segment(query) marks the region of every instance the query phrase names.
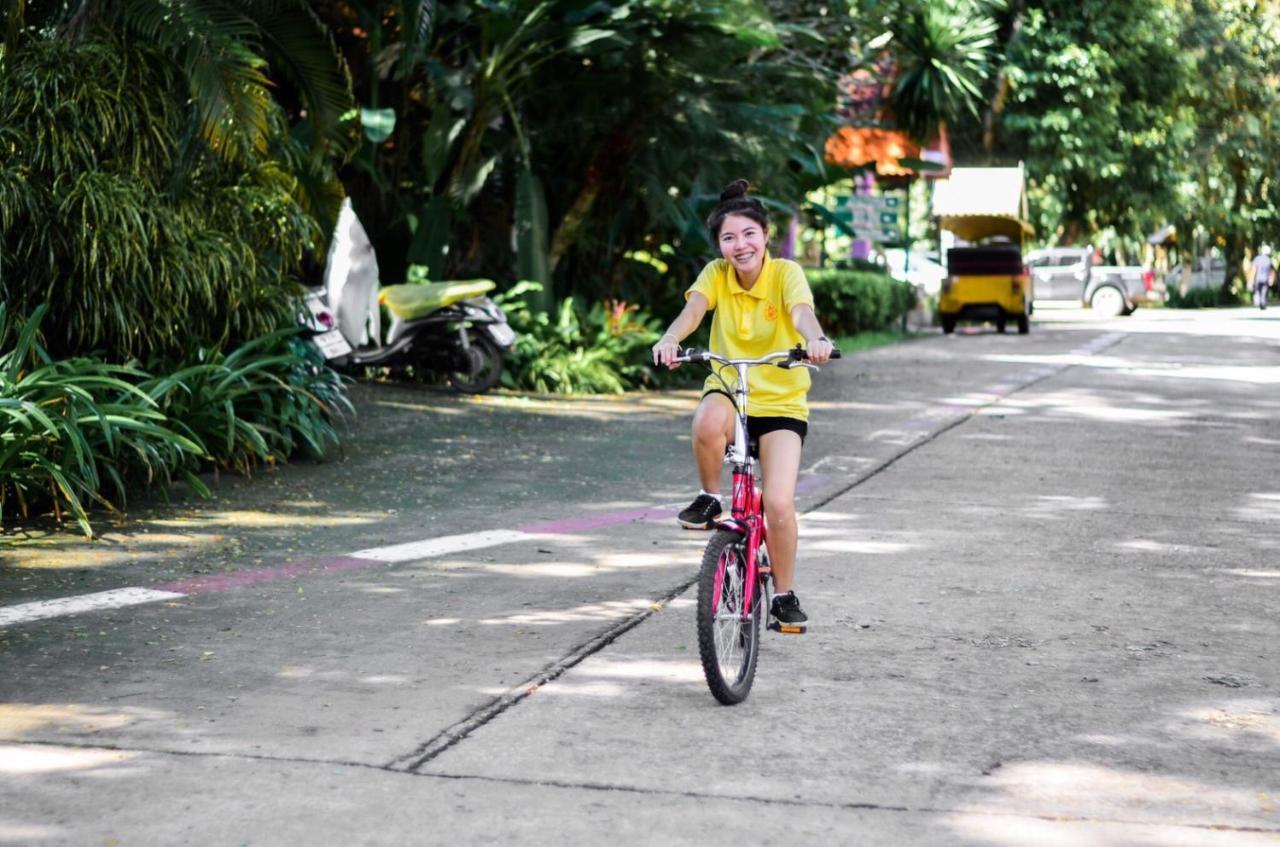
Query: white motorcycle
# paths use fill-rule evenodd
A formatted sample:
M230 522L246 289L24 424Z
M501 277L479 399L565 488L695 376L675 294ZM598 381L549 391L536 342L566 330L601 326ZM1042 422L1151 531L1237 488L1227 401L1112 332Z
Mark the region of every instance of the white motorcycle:
M313 332L312 339L330 365L342 371L359 373L368 367L423 370L444 376L456 391L477 394L487 392L500 381L504 352L513 346L516 336L501 309L486 294L497 286L490 280L475 280L379 286L377 256L348 199L344 200L326 264L324 287L307 294L307 327ZM382 326L382 305L392 317L384 337Z

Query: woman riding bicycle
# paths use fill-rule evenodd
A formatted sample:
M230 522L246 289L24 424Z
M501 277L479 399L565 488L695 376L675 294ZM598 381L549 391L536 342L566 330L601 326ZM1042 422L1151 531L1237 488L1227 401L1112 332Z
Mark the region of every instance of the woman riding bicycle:
M768 215L761 201L748 197L749 182L741 179L730 184L720 195L720 202L707 221L709 233L724 257L707 264L685 296L687 304L653 348L654 364L676 367L681 341L697 329L708 310L714 310L710 340L710 351L731 358L756 358L803 343L811 363L826 363L834 350L814 314L812 294L799 264L767 255ZM803 441L807 433L809 373L806 368L752 368L748 378L750 397L747 438L758 451L764 483L763 501L769 536L768 543L775 593L771 614L783 623L801 623L807 620L793 591L797 532L794 500ZM686 529L711 529L722 511L720 496L721 467L727 445L733 441L736 415L733 399L715 373L707 379L692 425L693 452L703 490L677 518ZM732 384L732 371L726 368L721 376Z

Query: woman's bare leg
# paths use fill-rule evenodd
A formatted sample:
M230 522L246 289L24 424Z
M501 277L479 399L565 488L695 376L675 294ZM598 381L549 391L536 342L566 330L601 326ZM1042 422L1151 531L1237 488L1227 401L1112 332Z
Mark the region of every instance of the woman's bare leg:
M795 493L802 452L802 440L797 433L787 430L775 430L760 437L760 461L764 483L763 496L768 534L767 546L772 569L775 592L782 593L792 589L795 573L798 530L795 509Z
M706 492L719 494L725 450L734 437L736 411L732 402L724 394L712 393L705 396L700 403L693 419L692 430L693 451L701 486Z

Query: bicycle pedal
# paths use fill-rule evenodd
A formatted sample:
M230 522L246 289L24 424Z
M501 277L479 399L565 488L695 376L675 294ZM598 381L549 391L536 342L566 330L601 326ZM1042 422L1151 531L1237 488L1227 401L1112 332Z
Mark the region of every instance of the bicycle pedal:
M804 624L788 624L773 620L768 623L767 629L783 634L801 635L807 633L807 626Z

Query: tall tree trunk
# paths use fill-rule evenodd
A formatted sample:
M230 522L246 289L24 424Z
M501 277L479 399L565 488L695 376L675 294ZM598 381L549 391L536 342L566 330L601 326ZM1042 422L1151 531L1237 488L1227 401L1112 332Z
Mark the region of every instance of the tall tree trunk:
M983 148L990 163L995 146L998 121L1005 107L1009 86L1009 82L1006 70L1010 50L1016 43L1020 36L1025 10L1025 0L1017 0L1009 39L1005 44L1003 60L996 76L993 99L985 111L983 121Z
M1243 220L1243 212L1247 201L1246 194L1246 168L1242 161L1237 160L1232 164L1234 193L1230 218L1233 223L1226 229L1224 250L1226 264L1221 289L1223 302L1228 302L1234 295L1232 288L1235 277L1241 273L1245 249L1244 236L1234 222Z
M610 181L612 176L620 171L629 160L630 148L630 133L637 124L629 120L609 135L597 152L585 171L582 185L575 199L557 227L549 249L549 265L552 273L561 259L572 246L601 192Z

